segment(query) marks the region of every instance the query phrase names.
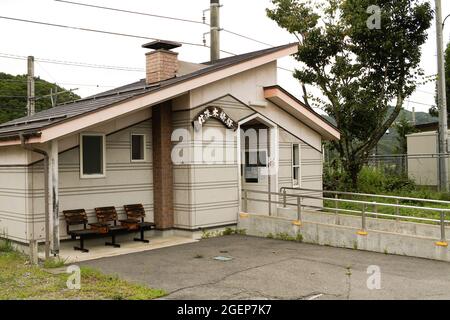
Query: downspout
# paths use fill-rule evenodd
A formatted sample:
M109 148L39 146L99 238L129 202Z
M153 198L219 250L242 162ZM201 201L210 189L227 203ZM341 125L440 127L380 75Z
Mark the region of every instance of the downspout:
M44 187L45 209L45 260L49 259L50 255L50 236L49 232L50 228L49 209L49 156L47 152L43 150L36 148L26 144L26 141L23 133L20 133L21 146L26 150L43 155L44 159Z

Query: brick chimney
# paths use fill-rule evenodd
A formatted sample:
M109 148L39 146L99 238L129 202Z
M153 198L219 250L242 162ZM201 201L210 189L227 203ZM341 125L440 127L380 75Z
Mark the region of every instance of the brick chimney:
M146 80L147 84L152 84L160 82L169 79L173 78L176 76L178 69L178 53L171 51L171 50L179 47L182 45L179 43L170 41L162 40L158 40L143 45L142 48L152 49L153 51L146 53Z

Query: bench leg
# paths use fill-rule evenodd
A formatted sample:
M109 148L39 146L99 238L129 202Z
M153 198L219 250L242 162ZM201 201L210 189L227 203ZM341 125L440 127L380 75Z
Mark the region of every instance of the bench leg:
M144 236L144 230L141 229L140 232L140 238L134 238L134 241L146 243L149 243L150 241L145 239Z
M112 236L112 241L110 242L105 242L105 245L108 246L112 246L116 248L120 248L120 244L117 244L116 241L116 235L112 235L111 238Z
M79 247L75 246L74 249L75 250L81 251L81 252L85 253L89 252L89 250L84 248L84 239L82 238L80 238L80 245Z

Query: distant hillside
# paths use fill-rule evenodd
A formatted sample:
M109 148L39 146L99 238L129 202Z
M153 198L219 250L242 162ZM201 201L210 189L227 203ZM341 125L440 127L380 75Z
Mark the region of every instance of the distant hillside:
M398 135L395 129L391 128L388 135L387 133L380 141L378 145L378 154L380 155L389 154L393 154L398 146L399 145L397 139ZM422 124L427 123L434 122L438 121L438 118L432 116L428 113L424 112L416 112L415 114L416 120L416 124ZM410 121L414 118L412 112L406 110L402 110L398 118L399 120L403 117ZM324 117L335 125L335 120L329 116L325 115Z
M27 113L26 107L27 103L27 75L19 75L15 76L0 72L0 123L2 123L25 116ZM51 97L39 98L50 94L50 89L56 87L60 93L61 92L67 89L55 85L37 77L35 81L36 111L37 112L51 107ZM57 102L61 103L81 98L79 96L73 93L66 92L58 95Z

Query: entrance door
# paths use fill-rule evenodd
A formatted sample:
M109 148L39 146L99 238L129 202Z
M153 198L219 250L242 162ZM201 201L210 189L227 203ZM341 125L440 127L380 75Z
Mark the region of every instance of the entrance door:
M274 188L273 182L274 176L269 167L270 163L269 159L273 158L272 145L271 147L272 128L257 119L253 119L241 125L240 151L241 167L241 188L244 190L259 191L264 193L247 192L248 199L265 200L263 201L248 200L246 204L242 202L241 208L249 213L261 214L268 215L273 212L273 204L270 209L268 198L268 191ZM272 201L277 200L272 195Z

